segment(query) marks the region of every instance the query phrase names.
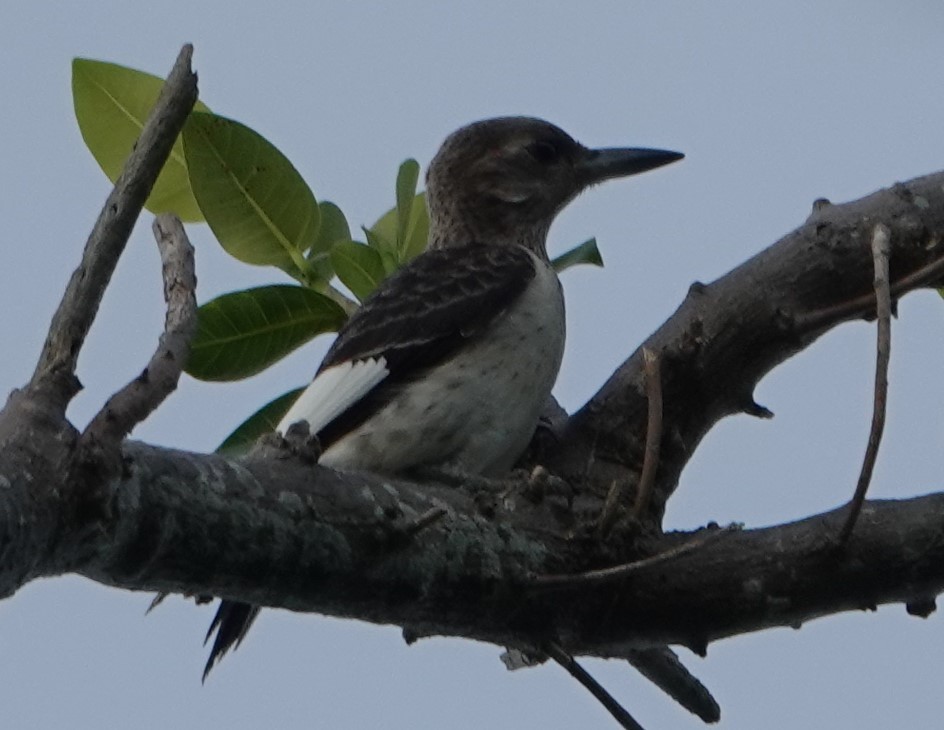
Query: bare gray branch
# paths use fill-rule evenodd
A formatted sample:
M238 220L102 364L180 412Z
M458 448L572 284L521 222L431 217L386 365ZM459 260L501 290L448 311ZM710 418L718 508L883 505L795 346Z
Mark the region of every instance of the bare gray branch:
M191 68L192 46L186 45L182 49L138 140L100 214L87 241L81 263L73 274L51 323L49 332L30 384L31 391L43 393L53 407L62 413L80 386L75 376L77 358L96 314L102 297L136 220L197 98L197 79Z
M111 397L84 430L83 439L108 448L117 448L121 440L125 437L175 390L189 354L191 341L196 329L196 279L194 267L194 253L181 222L174 215L162 214L156 218L152 227L161 254L164 295L167 306L164 331L160 337L157 349L140 375Z

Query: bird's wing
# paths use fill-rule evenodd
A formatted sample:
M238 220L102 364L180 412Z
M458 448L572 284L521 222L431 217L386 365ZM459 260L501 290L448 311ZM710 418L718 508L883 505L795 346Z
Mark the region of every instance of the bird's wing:
M310 433L315 434L367 393L389 374L385 360L382 356L378 358L369 357L363 360L341 362L320 372L312 382L293 404L275 429L283 435L291 425L300 420L307 420Z
M299 419L308 419L310 432L317 433L324 448L366 420L386 402L392 392L444 360L481 333L520 296L535 275L535 258L526 250L518 246L504 247L475 244L428 251L385 280L343 327L326 356L317 375L279 425L280 432Z
M488 324L503 313L525 290L536 274L534 256L522 248L473 245L428 251L385 280L343 327L314 379L278 425L282 433L296 420L308 419L310 432L317 434L324 448L369 418L386 402L391 392L422 375L487 329ZM217 631L203 677L229 649L238 647L259 611L258 607L224 599L207 634L207 638Z

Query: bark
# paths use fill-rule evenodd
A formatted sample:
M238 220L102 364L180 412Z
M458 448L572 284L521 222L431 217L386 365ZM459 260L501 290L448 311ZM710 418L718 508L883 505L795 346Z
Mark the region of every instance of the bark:
M800 227L715 282L694 284L676 312L624 363L581 410L537 434L521 470L500 484L474 479L420 482L324 469L291 450L266 448L243 460L175 451L123 440L123 435L173 389L175 360L188 330L186 295L169 306L168 331L150 368L161 367L161 382L150 389L147 370L108 404L82 435L65 419L65 407L76 391L75 360L135 217L195 98L196 88L186 49L168 82L150 139L148 127L87 245L82 264L70 283L31 382L13 393L0 414L0 595L8 597L34 578L77 572L102 583L129 589L206 595L402 626L408 637L449 634L529 651L552 643L572 655L627 657L640 648L677 642L703 652L710 640L888 602L905 602L913 613L927 615L944 586L944 493L902 501L867 502L848 543L837 544L844 509L765 529L739 531L713 527L691 534L661 534L663 508L703 436L724 416L739 412L769 415L751 396L761 377L843 321L873 317L871 233L879 222L889 229L892 299L944 280L944 172L913 180L844 205L819 204ZM649 507L641 521L631 517L647 441L648 402L643 348L658 356L661 373L661 443Z

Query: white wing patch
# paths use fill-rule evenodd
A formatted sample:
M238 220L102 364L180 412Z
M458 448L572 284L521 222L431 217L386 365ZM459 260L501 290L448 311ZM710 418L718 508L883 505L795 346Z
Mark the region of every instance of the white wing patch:
M308 421L310 434L316 434L335 418L354 404L389 374L385 358L380 357L354 361L348 361L331 367L321 372L301 394L279 423L276 430L283 435L293 423L303 420Z

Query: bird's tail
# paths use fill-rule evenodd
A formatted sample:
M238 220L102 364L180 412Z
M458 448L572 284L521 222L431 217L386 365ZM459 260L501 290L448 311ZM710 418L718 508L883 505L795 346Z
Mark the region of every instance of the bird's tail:
M666 646L630 650L624 656L630 664L683 707L707 723L717 722L720 718L720 708L708 689L695 677L686 668L672 649Z
M212 667L231 649L238 648L259 612L259 607L244 603L226 600L222 600L215 616L207 632L204 642L206 644L215 631L216 635L203 674L204 683Z

